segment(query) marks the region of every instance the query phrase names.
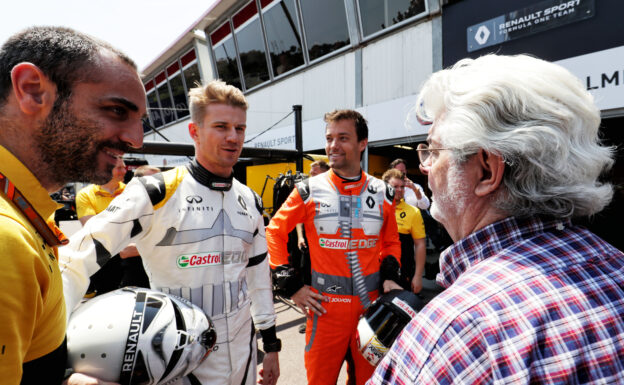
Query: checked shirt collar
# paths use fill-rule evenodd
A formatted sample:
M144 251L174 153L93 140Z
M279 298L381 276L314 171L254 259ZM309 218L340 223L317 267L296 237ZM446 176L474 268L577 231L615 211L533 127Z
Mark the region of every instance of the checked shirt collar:
M561 230L571 225L570 220L530 218L523 219L514 217L509 217L493 223L475 232L455 243L442 252L440 256L440 272L437 277L437 283L444 288L448 288L465 272L485 259L495 254L506 247L543 232L551 230Z

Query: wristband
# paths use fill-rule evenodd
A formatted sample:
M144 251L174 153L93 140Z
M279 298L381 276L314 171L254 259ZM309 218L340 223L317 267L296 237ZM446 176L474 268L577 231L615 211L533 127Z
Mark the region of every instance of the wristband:
M268 343L263 343L263 349L265 353L278 352L282 351L281 350L282 345L280 339L276 339L275 341Z

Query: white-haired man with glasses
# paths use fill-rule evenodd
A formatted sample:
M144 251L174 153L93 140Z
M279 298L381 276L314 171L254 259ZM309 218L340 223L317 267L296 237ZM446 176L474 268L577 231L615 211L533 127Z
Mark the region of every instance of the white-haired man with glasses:
M447 289L432 301L409 323L378 367L368 384L445 384L538 383L542 384L621 383L624 379L624 254L587 230L571 223L572 218L592 215L602 210L612 197L612 186L598 179L613 164L613 149L601 146L598 134L601 115L581 82L560 66L527 56L505 56L487 55L475 60L464 59L451 68L431 75L418 96L418 116L433 121L425 144L418 146L421 170L428 175L432 198L431 215L445 226L455 243L441 254L438 283Z

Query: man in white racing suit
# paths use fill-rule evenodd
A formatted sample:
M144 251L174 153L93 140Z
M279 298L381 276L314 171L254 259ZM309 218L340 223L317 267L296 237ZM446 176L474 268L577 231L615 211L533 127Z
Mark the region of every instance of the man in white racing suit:
M278 353L282 346L276 335L272 291L260 197L232 177L232 168L240 155L244 139L247 103L241 91L220 81L215 81L189 92L191 115L189 132L195 143L196 157L190 164L150 176L135 178L104 212L92 218L81 231L71 238L70 243L62 252L61 264L67 307L71 310L79 302L88 286L88 277L130 242L134 242L141 256L152 288L183 297L203 308L215 324L218 339L215 349L198 369L178 383L193 384L254 384L256 380L256 353L254 324L262 334L265 356L260 374L264 384L275 384L279 375Z

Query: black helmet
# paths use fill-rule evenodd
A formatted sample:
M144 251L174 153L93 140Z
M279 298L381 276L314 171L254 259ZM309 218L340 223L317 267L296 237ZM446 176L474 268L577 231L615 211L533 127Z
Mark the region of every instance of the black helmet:
M421 299L415 294L411 292L403 290L392 290L378 298L367 310L360 319L357 328L357 338L358 348L362 354L372 365L376 365L382 359L402 330L423 306Z

